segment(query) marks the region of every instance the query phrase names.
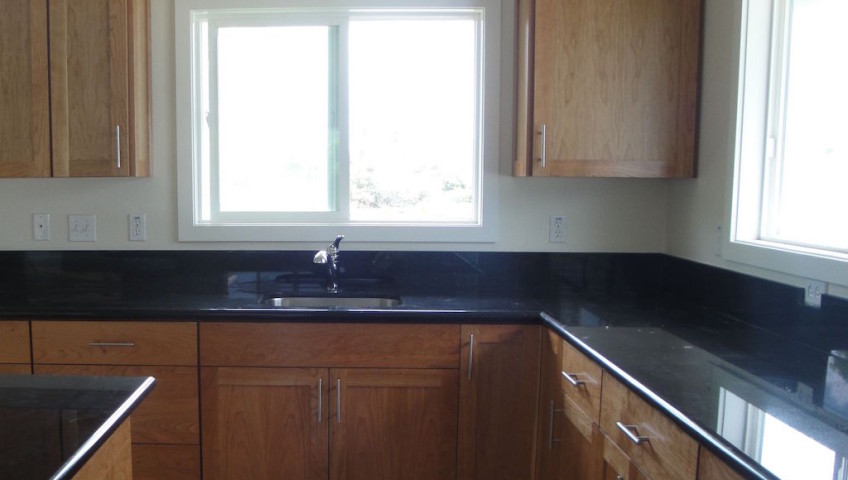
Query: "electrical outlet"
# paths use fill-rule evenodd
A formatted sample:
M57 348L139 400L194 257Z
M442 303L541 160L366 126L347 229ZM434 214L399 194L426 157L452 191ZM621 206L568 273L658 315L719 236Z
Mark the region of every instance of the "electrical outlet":
M69 242L96 242L96 215L68 215Z
M827 286L824 282L812 280L807 280L805 287L805 292L804 299L806 305L816 308L821 308L821 296L826 293Z
M50 218L49 214L33 214L33 239L37 241L46 241L50 240Z
M146 215L142 213L143 214L129 214L129 241L147 241L146 228Z
M565 222L565 215L550 215L549 243L565 243L565 231L566 227Z

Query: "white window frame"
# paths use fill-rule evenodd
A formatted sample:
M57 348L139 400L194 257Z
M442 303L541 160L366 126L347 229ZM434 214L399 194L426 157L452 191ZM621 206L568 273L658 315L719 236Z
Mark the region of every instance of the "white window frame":
M782 65L773 64L771 55L772 47L784 54L783 33L786 23L781 6L786 0L744 0L741 4L741 28L739 60L739 85L735 136L736 140L731 199L728 218L729 236L723 239L723 255L727 260L795 276L848 286L848 254L841 252L779 242L765 238L761 234L763 209L762 204L764 192L770 194L767 183L771 173L767 157L774 146L769 144L769 138L773 138L778 126L773 118L780 119L782 114L770 118L770 113L782 108Z
M389 10L405 7L405 2L398 0L300 0L175 0L176 111L177 115L177 160L178 238L182 241L322 241L341 233L356 241L405 242L496 242L498 235L498 190L501 104L501 2L497 0L424 0L415 4L417 8L449 11L478 10L482 12L481 43L483 47L479 64L482 80L480 117L482 136L479 140L482 162L477 181L477 222L459 224L353 223L308 214L289 215L284 221L256 219L258 223L243 223L211 224L200 221L199 174L195 154L200 132L193 120L193 111L199 99L193 93L193 64L198 59L192 58L192 11L246 8L303 11L305 5L312 12L330 9L341 9L353 12ZM346 175L335 177L340 189L347 189L349 180ZM347 148L347 131L340 131L340 148ZM346 110L348 105L342 88L339 109ZM346 65L341 65L339 75L346 75ZM339 210L346 210L347 206L339 204ZM339 111L342 117L347 111Z

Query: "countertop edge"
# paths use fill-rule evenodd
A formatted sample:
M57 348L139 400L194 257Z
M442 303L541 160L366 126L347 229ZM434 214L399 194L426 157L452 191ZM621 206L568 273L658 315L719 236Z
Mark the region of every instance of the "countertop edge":
M595 361L656 408L664 413L696 439L699 443L707 446L733 468L738 473L757 480L781 480L761 466L753 463L734 451L735 447L729 445L715 435L710 433L633 377L568 331L567 327L563 325L554 317L545 312L541 312L540 317L542 324L554 330L562 337Z
M117 429L131 414L152 389L156 380L152 377L147 377L139 386L76 451L72 456L68 458L49 480L70 480Z

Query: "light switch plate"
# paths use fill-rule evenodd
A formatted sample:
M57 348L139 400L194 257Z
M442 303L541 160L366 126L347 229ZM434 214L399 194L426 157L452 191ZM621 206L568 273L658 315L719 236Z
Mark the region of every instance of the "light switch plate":
M74 242L96 242L96 215L76 215L68 215L69 241Z

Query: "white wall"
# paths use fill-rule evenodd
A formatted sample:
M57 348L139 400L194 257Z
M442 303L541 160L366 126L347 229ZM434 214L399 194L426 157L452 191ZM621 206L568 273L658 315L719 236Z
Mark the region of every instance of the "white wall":
M744 2L737 0L706 0L704 38L698 176L694 181L670 182L668 189L668 240L666 253L680 257L802 287L806 285L808 279L783 271L777 271L731 261L725 258L729 233L728 222L731 203L739 77L739 59L742 7ZM829 283L826 288L830 294L848 297L848 287Z
M153 97L152 177L140 179L0 179L0 250L155 249L290 249L315 248L315 243L182 243L177 241L176 212L176 166L173 4L171 0L152 0L152 83ZM502 148L499 216L500 232L499 241L493 244L365 244L348 237L345 244L352 249L419 249L462 250L664 252L666 237L666 182L661 180L593 179L541 179L513 178L509 174L512 151L512 135L504 135ZM97 215L97 243L70 243L67 239L67 214L92 213ZM127 214L147 213L148 242L128 242ZM552 214L565 214L567 218L567 244L548 244L548 216ZM32 241L32 217L33 213L50 213L52 240L48 242ZM512 100L510 92L501 100L505 106L503 132L511 132ZM504 77L504 93L513 90L512 74L507 70ZM511 58L513 37L507 33L505 29L506 58ZM505 9L515 8L510 0L504 0Z

